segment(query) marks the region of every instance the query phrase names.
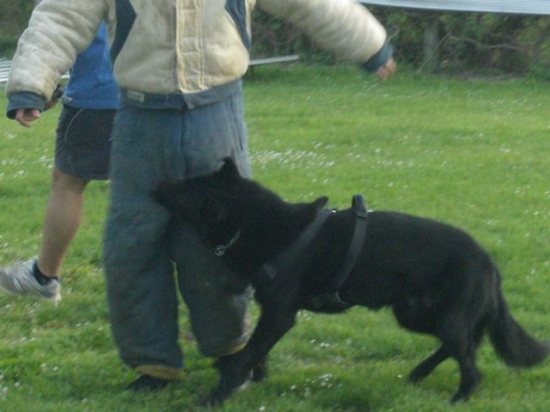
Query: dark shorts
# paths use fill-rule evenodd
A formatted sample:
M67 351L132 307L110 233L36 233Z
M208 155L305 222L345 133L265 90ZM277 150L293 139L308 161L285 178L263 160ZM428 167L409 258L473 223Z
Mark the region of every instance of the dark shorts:
M56 135L55 158L55 166L66 174L88 180L104 180L108 178L112 127L116 110L102 110L82 109L64 106L59 119Z

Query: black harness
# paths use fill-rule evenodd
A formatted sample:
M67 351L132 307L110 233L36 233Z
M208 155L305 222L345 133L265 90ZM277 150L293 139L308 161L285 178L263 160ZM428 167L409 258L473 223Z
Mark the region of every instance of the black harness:
M334 312L349 309L353 304L342 301L339 295L339 290L348 278L356 263L364 242L367 226L367 211L363 197L355 194L352 201L352 207L355 217L355 224L354 233L342 266L334 278L331 286L328 291L312 297L309 303L313 310ZM304 263L304 252L328 218L335 211L327 210L321 210L314 221L288 249L270 262L266 263L260 268L260 272L253 286L271 281L280 273L286 273L290 271L299 271Z

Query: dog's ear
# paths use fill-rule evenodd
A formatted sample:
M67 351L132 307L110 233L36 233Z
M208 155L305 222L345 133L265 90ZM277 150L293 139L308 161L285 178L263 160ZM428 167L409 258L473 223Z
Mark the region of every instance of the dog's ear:
M317 212L324 208L328 202L329 200L330 199L326 196L323 196L318 198L313 202L311 204L315 209Z
M241 178L240 173L235 163L232 158L226 157L224 159L224 163L222 167L218 170L217 176L227 181L235 181Z
M328 201L328 197L324 196L318 198L314 201L310 203L298 203L292 205L294 212L292 217L300 224L308 224L314 220L318 214L320 210L324 208Z

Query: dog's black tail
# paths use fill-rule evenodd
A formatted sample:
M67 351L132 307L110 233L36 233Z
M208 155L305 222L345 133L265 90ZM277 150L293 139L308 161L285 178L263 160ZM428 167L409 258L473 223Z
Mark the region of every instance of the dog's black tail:
M498 283L496 292L497 304L497 312L496 317L489 327L488 332L492 343L498 356L508 365L512 367L527 368L534 366L542 362L550 354L550 347L548 343L539 341L530 336L518 323L512 316L508 308Z

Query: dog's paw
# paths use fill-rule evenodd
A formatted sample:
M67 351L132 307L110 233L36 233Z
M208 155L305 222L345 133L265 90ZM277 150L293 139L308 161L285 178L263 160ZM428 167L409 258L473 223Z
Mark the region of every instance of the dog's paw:
M262 382L266 380L268 376L268 371L267 362L263 361L255 365L251 372L251 381L256 382Z
M221 406L231 395L234 391L242 389L244 390L250 381L246 380L242 385L235 387L231 387L220 382L218 385L202 403L201 401L201 406L204 407L213 408Z
M241 374L230 373L236 371L227 371L226 369L224 373L220 371L220 379L216 387L211 392L208 398L201 403L201 406L206 407L215 407L220 406L235 392L245 390L249 385L252 379L253 375L252 371L250 369L247 373ZM218 362L216 366L219 367L220 363Z
M408 377L409 381L413 383L418 383L424 379L433 372L434 368L434 364L424 361L414 368L410 373Z
M411 383L418 383L428 376L422 372L418 371L415 369L409 374L408 379Z

